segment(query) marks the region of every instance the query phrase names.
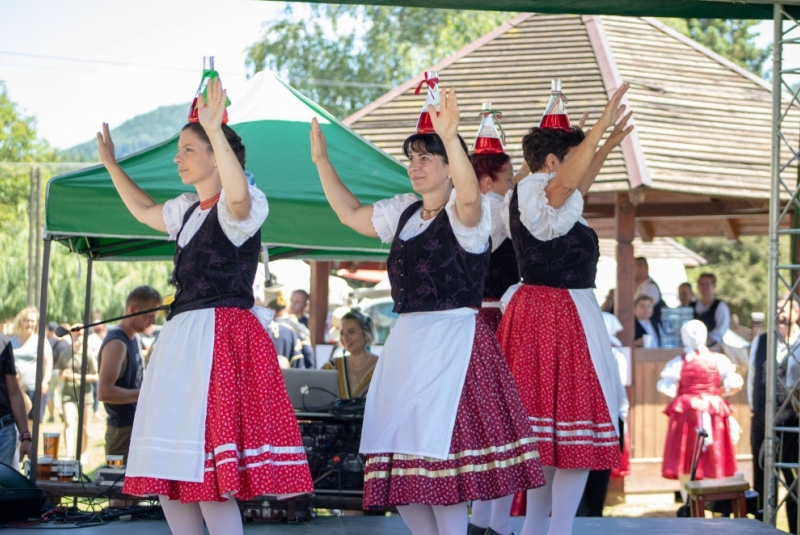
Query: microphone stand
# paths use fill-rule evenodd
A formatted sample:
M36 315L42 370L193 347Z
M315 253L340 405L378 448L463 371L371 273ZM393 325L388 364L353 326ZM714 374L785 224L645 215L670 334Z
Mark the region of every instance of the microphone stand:
M78 476L80 480L83 471L80 465L81 450L83 445L83 434L85 403L86 386L85 378L87 373L88 363L88 350L86 330L91 327L145 314L166 310L171 306L169 305L161 305L161 306L136 312L83 325L77 326L68 330L62 327L56 328L56 335L60 337L75 332L84 331L83 336L84 340L82 352L80 393L78 401L78 406L79 410L78 419L76 453L76 459L79 465Z

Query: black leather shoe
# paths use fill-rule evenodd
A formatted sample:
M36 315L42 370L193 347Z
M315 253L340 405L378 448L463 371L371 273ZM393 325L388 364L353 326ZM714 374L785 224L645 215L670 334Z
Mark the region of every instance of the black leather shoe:
M501 535L501 534L490 528L487 528L485 535ZM514 535L514 534L513 530L510 534L510 535Z
M467 531L467 535L486 535L489 531L491 531L486 528L482 528L477 526L470 523L468 525Z

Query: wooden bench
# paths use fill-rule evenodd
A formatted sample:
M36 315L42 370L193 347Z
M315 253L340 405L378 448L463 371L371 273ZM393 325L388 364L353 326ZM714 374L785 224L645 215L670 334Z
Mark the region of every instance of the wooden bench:
M739 477L708 479L685 482L685 488L689 497L690 513L692 517L704 518L706 503L710 501L730 501L734 518L746 518L746 506L745 491L749 490L750 486L749 482Z

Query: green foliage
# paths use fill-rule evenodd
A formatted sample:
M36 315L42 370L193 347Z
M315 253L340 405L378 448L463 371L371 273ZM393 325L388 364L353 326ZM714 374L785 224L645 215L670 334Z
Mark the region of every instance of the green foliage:
M764 49L757 46L754 42L756 35L752 30L760 21L737 19L668 19L662 19L662 22L731 61L761 77L764 62L771 55L771 47Z
M302 8L310 10L310 17L300 18L289 3L280 19L266 23L263 38L248 49L247 64L257 71L270 68L284 75L292 85L341 119L368 104L394 86L414 76L514 16L508 13L464 11L380 6L314 5Z
M170 139L179 132L180 128L185 124L190 103L160 107L153 111L136 116L111 130L112 137L114 141L116 156L120 158ZM93 139L84 143L60 152L59 155L63 161L86 162L95 162L99 161L97 153L97 141Z

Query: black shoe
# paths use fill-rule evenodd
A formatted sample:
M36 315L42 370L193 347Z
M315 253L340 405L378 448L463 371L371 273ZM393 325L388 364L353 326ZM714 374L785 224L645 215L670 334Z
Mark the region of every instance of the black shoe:
M467 530L467 535L486 535L490 530L486 528L479 527L473 524L469 523Z
M487 528L486 533L486 535L502 535L490 528ZM510 535L514 535L514 534L513 530L510 534Z

